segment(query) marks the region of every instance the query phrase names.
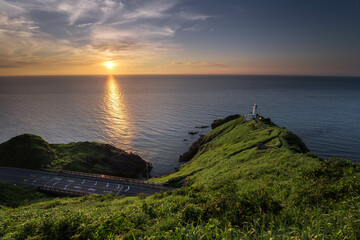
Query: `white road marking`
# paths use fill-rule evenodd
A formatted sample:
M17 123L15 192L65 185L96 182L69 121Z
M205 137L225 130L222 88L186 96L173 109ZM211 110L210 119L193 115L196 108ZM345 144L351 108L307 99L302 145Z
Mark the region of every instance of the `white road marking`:
M55 179L51 179L43 186L46 186L53 180Z
M71 183L75 182L75 180L69 179L66 181Z
M81 189L81 187L79 186L74 186L74 189Z
M37 179L32 182L35 183L38 181L38 180Z
M123 187L123 185L121 185L121 187L116 194L117 197L121 191ZM118 186L119 188L119 183Z
M112 191L104 190L103 193L112 193Z
M31 174L30 176L32 177L36 177L36 175Z
M61 181L63 179L59 177L55 177L54 180L59 181Z
M97 181L96 180L94 186L97 185Z
M59 183L57 182L56 182L52 185L54 186Z
M92 188L88 188L88 191L91 191L93 192L97 189Z
M120 184L117 184L117 188L115 189L119 189L120 188Z
M65 186L64 189L68 189L66 188L71 184L69 184Z
M128 192L126 191L130 190L130 186L128 186L126 190L123 192Z
M84 178L81 184L84 184L85 183L85 179Z
M109 186L109 183L107 183L106 188Z

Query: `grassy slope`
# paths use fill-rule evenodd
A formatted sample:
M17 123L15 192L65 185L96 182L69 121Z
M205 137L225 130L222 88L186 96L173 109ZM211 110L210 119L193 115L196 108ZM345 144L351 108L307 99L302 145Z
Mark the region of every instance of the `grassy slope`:
M291 186L292 176L297 175L299 171L303 171L312 168L320 163L318 159L300 153L307 150L302 141L289 131L271 124L265 124L261 122L256 123L253 121L242 124L243 118L229 122L211 131L205 138L205 142L198 153L190 163L183 165L179 171L168 176L157 179L152 179L153 182L172 183L189 176L186 181L194 186L211 186L217 182L227 180L236 183L249 190L260 186L267 187L276 194L279 190L284 191L284 186ZM272 148L265 150L256 150L256 145L261 142ZM289 145L288 139L292 140L297 144Z
M6 142L0 144L0 166L5 166L22 168L35 169L45 168L55 170L65 169L66 170L79 171L95 173L102 173L112 175L116 175L124 177L135 177L146 168L146 162L136 155L127 153L110 145L96 142L80 142L64 144L50 144L40 137L32 134L23 134L13 138Z
M0 160L1 166L7 166L24 168L35 169L39 169L49 164L53 160L52 151L48 143L38 136L30 134L24 134L15 137L6 142L0 144Z
M146 162L137 155L129 153L110 145L96 142L74 142L66 144L50 144L55 156L53 161L46 167L57 170L62 169L95 173L99 173L118 176L136 178L146 167L147 162ZM149 166L149 170L153 167Z
M24 205L28 205L34 203L34 202L45 201L52 199L51 197L45 194L36 191L36 189L29 187L20 186L15 184L3 182L0 182L0 209L2 207L1 206L10 207L18 207Z
M52 144L50 145L54 152L56 157L54 161L50 164L50 168L59 170L60 169L78 170L91 171L87 165L86 167L86 157L92 156L95 158L102 158L104 154L88 144L78 143L70 143L68 144ZM101 143L92 142L91 145L101 145ZM109 166L103 166L104 169Z
M169 192L156 194L148 197L118 198L111 196L88 196L80 198L52 200L21 207L14 210L8 209L0 209L0 216L4 216L0 223L0 238L7 239L33 237L34 239L46 237L50 239L60 238L65 239L113 239L122 237L126 239L153 236L157 239L191 239L195 236L206 238L242 238L246 239L263 238L287 239L291 237L299 239L342 239L346 238L353 239L360 237L359 167L346 160L339 159L321 160L310 153L306 153L307 149L297 137L287 130L276 126L270 123L266 124L253 121L243 124L241 119L237 119L216 128L209 133L199 152L192 161L182 166L178 172L150 181L174 184L182 183L186 179L185 187ZM256 150L259 142L271 147L265 150Z

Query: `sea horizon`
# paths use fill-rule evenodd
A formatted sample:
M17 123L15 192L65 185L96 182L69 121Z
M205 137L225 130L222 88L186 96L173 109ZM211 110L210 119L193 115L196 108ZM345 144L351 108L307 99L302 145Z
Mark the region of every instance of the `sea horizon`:
M360 133L355 127L360 118L360 99L357 93L360 89L360 81L355 77L282 76L236 75L114 75L91 75L73 76L42 76L10 77L0 77L0 140L4 142L17 135L25 132L39 135L51 143L64 143L82 141L97 141L111 144L124 150L134 152L154 164L153 176L166 174L179 165L178 158L200 135L188 135L189 131L199 131L199 134L206 134L210 129L195 129L200 125L210 125L212 121L234 114L245 114L250 112L253 104L258 103L260 114L271 118L275 124L286 127L301 137L313 153L325 158L333 156L347 158L353 161L359 161L360 150L356 150Z
M345 75L341 74L337 75L315 74L256 74L248 73L250 74L234 73L236 74L226 73L215 74L213 73L198 73L200 74L193 73L185 74L181 73L177 74L171 73L148 73L140 74L142 73L132 74L117 74L106 73L102 74L46 74L24 75L0 75L0 78L11 77L50 77L65 76L63 77L70 76L255 76L264 77L268 76L279 77L320 77L335 78L339 77L350 78L360 78L360 75Z

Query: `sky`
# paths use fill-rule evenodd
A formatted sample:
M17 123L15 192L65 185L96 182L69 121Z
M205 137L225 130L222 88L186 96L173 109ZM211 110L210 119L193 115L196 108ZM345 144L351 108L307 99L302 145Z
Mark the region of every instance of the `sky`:
M360 76L360 0L0 0L0 75L61 75L84 74L259 74L304 75L333 75ZM113 64L112 70L107 67L106 61Z

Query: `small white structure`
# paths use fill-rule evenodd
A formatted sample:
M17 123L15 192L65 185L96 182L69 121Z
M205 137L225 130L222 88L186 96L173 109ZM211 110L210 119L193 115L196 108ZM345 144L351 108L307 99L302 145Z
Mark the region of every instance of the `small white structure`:
M257 118L257 104L254 104L253 109L253 110L252 114L246 114L245 117L245 121L248 121L253 120Z

